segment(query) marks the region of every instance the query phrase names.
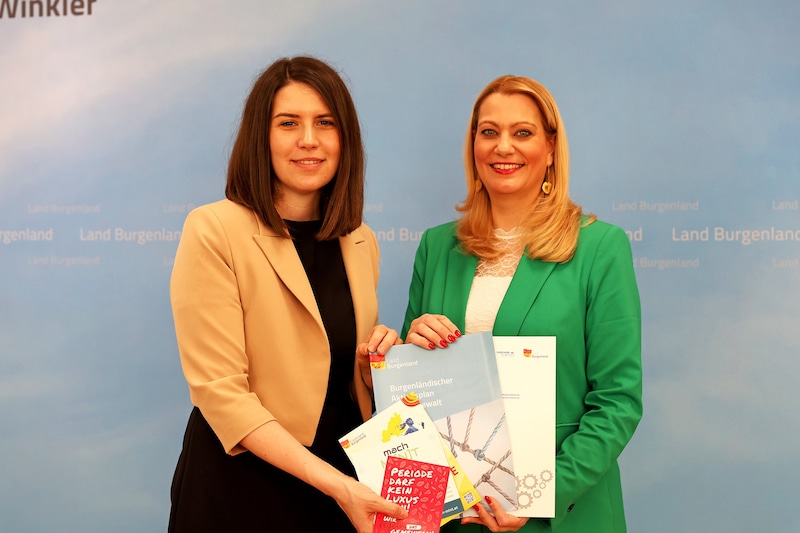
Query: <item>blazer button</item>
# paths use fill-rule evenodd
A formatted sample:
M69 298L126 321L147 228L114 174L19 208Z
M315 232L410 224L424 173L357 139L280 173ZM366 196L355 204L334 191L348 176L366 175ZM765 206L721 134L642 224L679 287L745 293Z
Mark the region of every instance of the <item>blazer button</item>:
M570 504L567 509L567 512L571 512L572 511L574 507L574 503L572 504Z

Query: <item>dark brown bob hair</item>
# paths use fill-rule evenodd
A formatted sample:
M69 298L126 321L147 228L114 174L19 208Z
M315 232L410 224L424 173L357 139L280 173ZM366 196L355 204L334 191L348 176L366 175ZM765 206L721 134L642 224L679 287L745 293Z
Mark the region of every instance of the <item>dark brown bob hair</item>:
M362 225L365 157L359 122L352 97L343 79L331 66L314 57L299 56L278 59L257 78L245 104L238 133L230 156L225 194L228 199L252 209L268 227L280 235L289 237L286 227L275 207L276 177L270 159L270 125L275 94L289 83L303 83L314 89L321 97L331 112L339 132L341 149L338 169L333 179L323 189L320 201L320 213L323 220L317 239L327 240L346 235Z

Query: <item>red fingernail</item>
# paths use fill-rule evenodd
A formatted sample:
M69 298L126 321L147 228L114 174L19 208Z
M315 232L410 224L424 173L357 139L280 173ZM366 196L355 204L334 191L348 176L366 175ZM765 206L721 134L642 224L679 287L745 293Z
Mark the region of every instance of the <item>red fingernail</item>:
M433 342L429 342L428 344L428 348L432 350L433 349L435 349L435 344Z
M453 335L451 333L448 337L449 342L454 342L456 339L457 338Z
M492 499L491 497L487 495L485 498L486 502L491 505L492 503Z
M456 330L455 333L456 337L461 337L462 335L460 331L458 330Z
M447 341L441 340L440 339L439 344L442 348L446 348L448 345Z

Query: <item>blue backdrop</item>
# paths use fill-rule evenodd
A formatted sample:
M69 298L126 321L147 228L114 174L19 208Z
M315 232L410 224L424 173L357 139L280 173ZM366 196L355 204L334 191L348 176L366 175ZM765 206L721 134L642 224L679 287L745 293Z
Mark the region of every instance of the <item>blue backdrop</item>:
M586 209L630 232L644 312L645 417L621 459L629 527L632 532L800 531L796 505L800 419L794 406L800 347L800 156L800 5L792 1L550 2L524 0L330 1L95 0L39 13L38 2L5 0L0 3L0 531L138 532L166 530L169 487L190 405L177 354L168 297L168 278L184 216L194 206L222 198L226 163L244 99L258 71L280 56L310 53L330 62L347 74L363 124L368 155L367 221L381 237L381 319L400 328L414 253L421 230L457 217L453 206L464 198L461 145L473 99L488 81L506 72L534 77L552 90L562 110L572 152L572 196Z

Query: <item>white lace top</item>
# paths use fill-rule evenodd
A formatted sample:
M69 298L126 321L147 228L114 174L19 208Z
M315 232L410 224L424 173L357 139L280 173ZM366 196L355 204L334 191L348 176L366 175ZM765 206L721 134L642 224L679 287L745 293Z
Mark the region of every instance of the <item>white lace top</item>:
M508 230L494 229L494 235L499 242L498 246L503 249L503 254L496 259L489 261L483 259L479 260L468 299L465 318L465 334L484 332L492 330L497 313L521 258L523 252L519 229Z

